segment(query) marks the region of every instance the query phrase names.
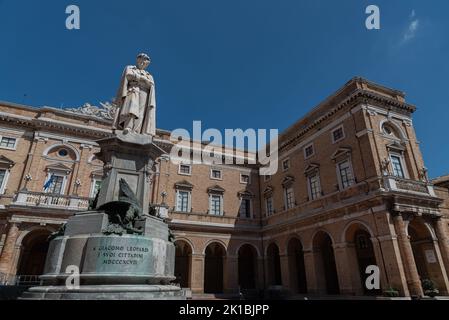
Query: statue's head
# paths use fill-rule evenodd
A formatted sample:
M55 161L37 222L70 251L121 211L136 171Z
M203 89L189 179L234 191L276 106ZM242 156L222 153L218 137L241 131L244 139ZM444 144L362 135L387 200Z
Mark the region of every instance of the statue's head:
M144 53L142 53L137 56L137 62L136 66L141 70L144 70L150 65L151 61L150 57L146 54Z

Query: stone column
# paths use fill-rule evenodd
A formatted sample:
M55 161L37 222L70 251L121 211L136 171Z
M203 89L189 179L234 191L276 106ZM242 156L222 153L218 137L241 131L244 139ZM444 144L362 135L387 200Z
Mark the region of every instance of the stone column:
M415 261L411 244L410 239L407 233L407 227L401 214L397 214L393 216L394 224L398 239L399 246L403 263L407 284L411 295L423 296L423 292L420 279Z
M436 238L433 242L432 240L433 251L435 252L436 260L437 258L438 272L437 270L439 281L439 290L442 295L447 295L449 292L449 282L447 270L445 267L443 258L441 250L437 239Z
M280 255L280 268L281 272L282 286L286 289L290 291L292 290L290 281L289 262L289 256L287 255Z
M379 244L378 250L382 252L378 255L383 257L383 260L378 260L377 264L380 263L385 264L385 287L383 287L384 290L390 287L399 290L400 294L407 297L410 293L405 274L405 268L401 254L400 246L396 235L385 235L377 237ZM377 253L376 258L377 260Z
M13 269L15 262L17 254L16 249L16 243L20 233L20 231L17 223L13 222L9 224L9 228L4 246L0 258L0 273L9 275L17 273Z
M224 270L223 274L224 278L223 282L224 286L224 292L233 294L239 292L238 266L238 257L236 256L226 256L228 257L224 257Z
M204 275L205 255L203 254L192 254L192 258L191 281L191 287L192 293L201 294L205 293L204 292Z
M444 222L442 218L438 218L435 222L435 229L438 240L438 242L440 249L445 268L448 275L449 277L449 239L448 235L449 231Z
M348 250L347 243L339 243L333 245L335 258L338 280L339 284L340 294L345 295L353 295L356 293L352 283L352 278L351 274L355 273L358 274L357 263L355 269L353 262L348 254Z
M381 247L381 243L378 237L371 237L370 239L373 246L373 249L375 257L376 264L379 268L380 272L380 285L381 289L387 289L388 283L387 278L388 278L386 273L384 257L382 253L383 251Z
M306 277L308 293L315 294L319 293L319 289L317 279L315 263L316 255L312 250L304 250L304 258Z

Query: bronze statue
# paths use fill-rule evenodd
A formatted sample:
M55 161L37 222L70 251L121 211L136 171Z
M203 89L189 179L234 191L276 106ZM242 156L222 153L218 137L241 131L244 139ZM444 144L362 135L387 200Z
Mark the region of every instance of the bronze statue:
M119 184L120 189L119 192L119 200L107 203L98 208L99 211L103 211L109 216L109 224L104 233L109 234L117 234L121 235L125 233L130 234L136 234L140 235L143 234L143 229L135 227L136 222L144 220L141 207L134 193L124 179L120 179Z

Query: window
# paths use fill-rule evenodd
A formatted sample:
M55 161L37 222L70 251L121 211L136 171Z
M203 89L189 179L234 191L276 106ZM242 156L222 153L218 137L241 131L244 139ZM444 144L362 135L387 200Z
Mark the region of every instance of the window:
M211 179L220 180L222 180L222 171L217 169L212 169L211 172Z
M352 185L355 181L354 180L350 162L349 160L344 160L346 161L341 162L337 165L338 167L339 180L341 189L345 189Z
M0 142L0 147L3 148L11 149L15 149L17 140L16 138L6 137L1 137Z
M345 137L343 126L340 126L332 131L332 142L335 143L344 139Z
M176 212L184 212L186 213L191 211L190 201L191 195L192 194L188 191L178 190L177 193Z
M215 215L219 216L223 215L222 204L222 199L223 199L221 195L210 195L210 209L209 211L211 215Z
M61 149L58 151L58 155L61 157L66 157L68 154L68 150L66 149Z
M294 208L295 204L294 193L294 191L292 187L290 187L285 189L285 205L287 210L293 208Z
M247 174L241 174L240 177L240 183L245 184L249 184L250 182L250 176Z
M288 159L284 160L282 163L282 167L283 171L287 171L290 167L290 160Z
M312 157L314 154L314 148L313 144L311 144L307 146L304 149L304 155L306 159Z
M264 178L265 183L266 182L271 180L271 175L265 175Z
M401 157L402 156L396 155L390 155L393 172L393 175L400 178L405 178L405 176L402 164Z
M179 167L179 171L178 173L182 175L191 175L191 165L182 164L181 163Z
M7 179L8 173L8 171L4 169L0 169L0 194L3 194L5 191Z
M368 238L365 234L358 234L356 237L356 242L358 249L368 249L369 247L370 240Z
M48 187L46 190L47 193L60 195L64 193L64 191L65 177L63 176L52 174L49 179L50 179L48 183L49 186Z
M241 201L239 212L240 217L251 218L251 201L252 200L243 198Z
M90 195L91 198L95 198L101 187L102 181L101 179L94 179L92 182L91 194Z
M274 211L273 204L273 197L268 197L266 200L266 208L267 216L269 216L273 215Z
M310 198L313 200L314 200L320 197L321 195L321 189L319 175L317 174L308 177L309 183Z
M393 125L387 122L382 125L382 133L386 136L395 139L400 139L400 136L397 129L393 127Z

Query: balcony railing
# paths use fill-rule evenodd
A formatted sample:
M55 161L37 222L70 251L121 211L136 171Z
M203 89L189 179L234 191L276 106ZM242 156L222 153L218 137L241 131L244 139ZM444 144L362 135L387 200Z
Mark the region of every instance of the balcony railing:
M26 191L22 191L18 192L13 203L15 205L33 207L54 208L58 208L77 211L80 210L88 210L90 198L74 196L69 196L54 194L43 193Z
M5 286L39 286L41 283L40 276L38 275L9 275L0 273L0 285Z
M384 179L385 187L387 190L396 191L406 192L419 193L426 194L431 196L435 196L433 185L422 181L411 180L393 176L386 176Z

